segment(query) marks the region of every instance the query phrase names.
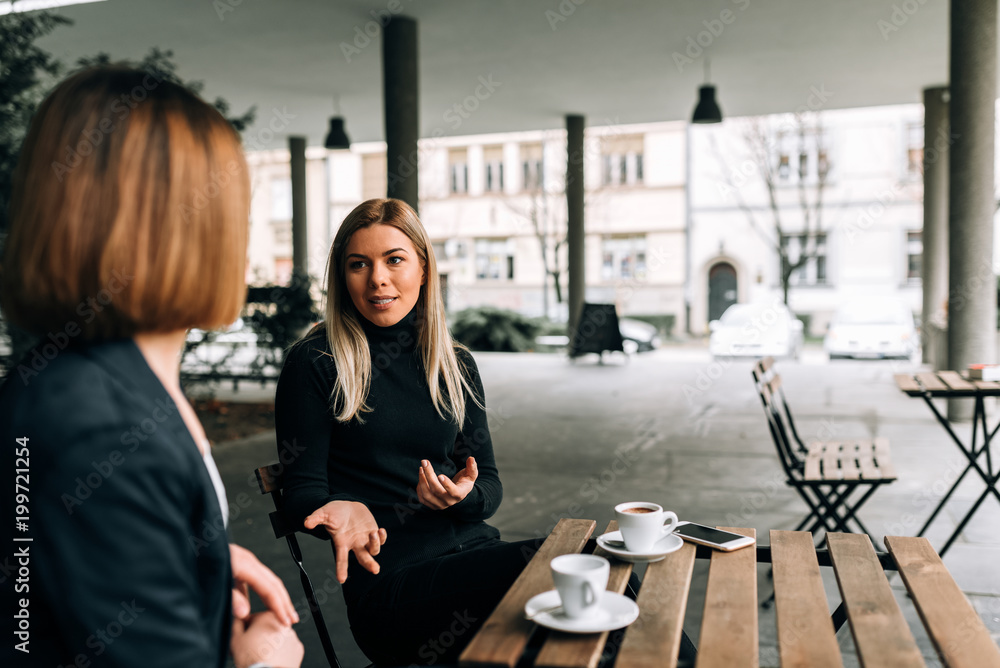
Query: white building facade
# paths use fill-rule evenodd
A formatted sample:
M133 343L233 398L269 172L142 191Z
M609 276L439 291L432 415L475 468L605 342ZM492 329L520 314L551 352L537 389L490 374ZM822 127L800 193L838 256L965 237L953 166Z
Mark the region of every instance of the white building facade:
M793 115L770 116L755 121L766 141L755 144L746 138L752 119L728 119L721 125L691 126L681 122L588 128L586 140L586 300L615 303L621 315L674 316L674 333L707 334L708 324L730 303L782 299L780 243L793 263L803 251L813 256L790 278L789 305L793 312L809 316L811 333L820 335L837 307L855 297L878 294L900 297L918 315L921 308L922 149L922 106L909 105L808 114L802 127ZM420 214L434 244L449 311L488 304L560 320L566 317L565 131L541 131L420 140ZM354 144L350 151L330 152L317 147L307 150L309 274L322 279L329 248L341 220L360 202L386 193L387 171L384 143ZM251 154L254 190L249 276L255 282L286 283L291 272L291 194L287 151ZM765 160L773 172L775 208L760 174ZM561 304L547 269L560 269ZM784 234L776 234L775 209Z
M717 126L692 127L691 229L692 249L692 332L702 333L730 302L760 302L783 298L779 243L784 245L791 264L804 252L812 257L790 277L789 308L797 314L809 316L811 333L821 335L838 306L855 298L876 295L898 297L917 315L921 310L922 151L923 147L922 106L911 105L866 109L828 111L803 116L801 124L793 114L758 119L734 119ZM767 159L774 185L774 206L764 181L762 164ZM775 210L783 234L776 233Z
M564 130L421 140L419 148L420 217L433 241L449 311L487 304L564 321L568 294L565 197L566 139ZM586 297L589 301L614 302L622 314L682 317L685 270L685 183L683 122L588 128L585 147L586 201ZM384 143L359 143L344 153L312 148L307 151L307 205L310 275L322 278L329 246L341 221L357 203L386 193L387 171ZM256 281L286 283L291 273L291 187L287 151L270 151L251 155L254 188L249 276ZM560 295L552 273L559 270Z

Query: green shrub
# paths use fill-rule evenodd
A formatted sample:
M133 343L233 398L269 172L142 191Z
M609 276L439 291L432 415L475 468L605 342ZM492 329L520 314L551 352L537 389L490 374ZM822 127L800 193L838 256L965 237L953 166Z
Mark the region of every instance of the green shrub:
M487 306L463 309L454 315L451 324L451 332L456 340L474 350L505 352L523 352L533 349L535 337L540 329L538 322L511 310Z

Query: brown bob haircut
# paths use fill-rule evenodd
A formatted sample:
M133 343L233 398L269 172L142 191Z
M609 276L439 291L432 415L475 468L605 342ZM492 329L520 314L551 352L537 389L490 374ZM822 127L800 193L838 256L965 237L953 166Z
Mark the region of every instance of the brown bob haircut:
M0 305L10 320L36 335L63 330L84 340L126 337L142 332L167 332L195 327L210 329L226 326L238 317L246 296L245 271L249 221L250 188L248 172L238 134L220 113L182 86L125 66L104 66L80 71L60 83L39 106L24 143L14 178L9 232L0 269Z

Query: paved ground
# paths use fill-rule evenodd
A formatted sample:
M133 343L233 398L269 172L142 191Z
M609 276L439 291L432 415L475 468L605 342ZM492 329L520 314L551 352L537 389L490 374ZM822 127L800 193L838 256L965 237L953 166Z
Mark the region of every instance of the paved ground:
M493 522L510 541L546 534L560 516L593 518L601 530L612 518L612 506L624 500L655 500L690 521L755 527L763 543L770 528L792 529L808 509L784 481L750 375L750 362L713 363L704 349L691 345L642 354L628 362L613 358L603 365L584 360L573 364L556 354L477 354L491 416L491 428L506 497ZM876 493L861 516L875 534L914 534L966 461L920 399L908 399L893 386L892 373L913 368L909 363L868 361L827 362L819 349L806 349L800 362L778 364L803 438L889 437L900 480ZM260 498L249 475L254 467L276 459L272 433L220 446L215 453L233 506L232 540L253 550L284 579L302 611L306 606L284 542L274 540L266 517L271 502ZM998 641L1000 632L1000 504L989 498L944 559ZM306 563L324 600L323 607L341 662L348 667L368 664L351 639L328 544L306 537L303 541ZM968 479L926 535L938 549L984 486ZM685 629L697 641L707 564L698 563ZM761 610L760 666L777 666L773 611ZM311 619L297 627L307 646L307 666L326 665ZM857 665L846 625L839 634L847 666ZM897 578L893 579L900 606L913 621L917 615ZM927 636L917 638L931 666L937 661ZM248 387L237 394L250 399L272 390ZM759 591L772 589L764 567L759 568ZM833 573L826 573L828 594L838 601Z

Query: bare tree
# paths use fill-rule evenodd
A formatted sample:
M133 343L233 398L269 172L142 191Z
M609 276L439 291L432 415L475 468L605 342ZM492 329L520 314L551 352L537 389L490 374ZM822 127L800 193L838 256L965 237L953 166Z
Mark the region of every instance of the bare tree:
M794 125L772 128L763 117L748 118L743 134L744 141L749 157L738 170L728 165L718 146L714 136L710 137L712 148L722 169L723 179L727 186L726 193L734 195L737 203L758 235L774 250L780 260L780 277L784 302L787 306L791 277L819 254L819 237L823 234L824 195L830 168L829 157L822 143L822 125L820 114L816 113L811 124L805 114L796 114ZM799 209L802 225L796 230L803 240L797 256L792 262L789 244L785 243L787 228L782 218L780 181L793 169L791 150L784 154L780 150L784 134L797 139L797 190ZM756 212L748 205L741 189L755 174L767 191L770 222L759 220ZM816 180L810 184L809 155L815 155Z
M557 304L563 302L562 289L562 277L565 271L561 259L561 251L567 242L567 223L564 209L551 199L561 193L549 194L539 179L538 186L525 191L527 195L527 202L525 206L518 206L508 199L503 200L507 209L523 220L530 224L534 235L538 241L544 271L543 280L543 311L546 317L550 316L549 299L549 281L552 280Z

